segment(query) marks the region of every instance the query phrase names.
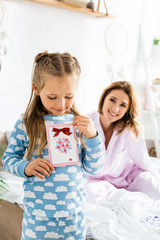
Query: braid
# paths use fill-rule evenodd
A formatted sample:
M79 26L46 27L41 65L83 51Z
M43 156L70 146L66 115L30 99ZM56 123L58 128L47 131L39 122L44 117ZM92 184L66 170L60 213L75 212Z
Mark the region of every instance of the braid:
M47 58L49 55L50 54L46 51L42 53L39 53L35 58L35 63L39 63L39 62L44 60L46 56Z

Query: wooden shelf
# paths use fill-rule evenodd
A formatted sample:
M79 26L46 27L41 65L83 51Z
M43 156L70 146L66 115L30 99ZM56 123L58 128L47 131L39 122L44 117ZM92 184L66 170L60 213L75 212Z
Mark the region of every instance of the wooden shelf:
M97 17L111 17L111 16L105 13L94 11L93 10L88 8L84 8L68 4L62 3L63 2L59 2L52 0L26 0L28 1L36 3L44 4L47 5L59 8L67 9L68 10L79 12L85 14L86 14Z

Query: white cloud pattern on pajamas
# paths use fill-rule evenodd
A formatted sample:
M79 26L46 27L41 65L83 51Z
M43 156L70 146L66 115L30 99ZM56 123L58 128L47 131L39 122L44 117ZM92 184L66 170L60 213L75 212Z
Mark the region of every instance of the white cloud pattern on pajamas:
M25 233L28 237L36 239L37 237L35 233L36 232L34 232L30 229L26 229Z

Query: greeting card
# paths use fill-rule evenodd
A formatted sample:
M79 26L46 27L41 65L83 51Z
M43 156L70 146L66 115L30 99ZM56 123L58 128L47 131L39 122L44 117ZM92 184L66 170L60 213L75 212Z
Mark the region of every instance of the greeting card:
M78 150L77 145L76 137L75 128L72 123L67 123L69 124L58 124L48 125L46 126L47 134L48 146L50 162L55 166L57 167L69 165L78 164L79 162Z

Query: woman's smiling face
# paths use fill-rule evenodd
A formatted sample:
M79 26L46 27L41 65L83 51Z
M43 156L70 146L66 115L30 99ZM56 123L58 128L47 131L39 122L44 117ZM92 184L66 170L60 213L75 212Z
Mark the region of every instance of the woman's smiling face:
M122 90L116 89L117 90L112 90L106 97L103 104L102 111L103 118L105 118L105 119L108 123L112 123L121 119L122 119L125 114L128 110L130 102L130 100L127 94Z

